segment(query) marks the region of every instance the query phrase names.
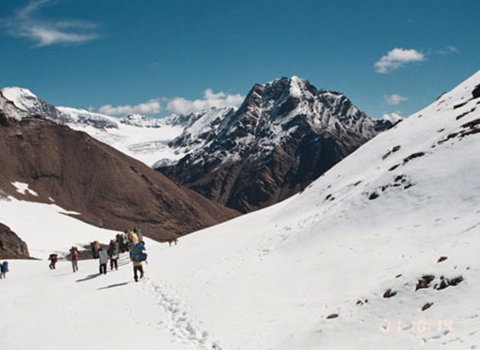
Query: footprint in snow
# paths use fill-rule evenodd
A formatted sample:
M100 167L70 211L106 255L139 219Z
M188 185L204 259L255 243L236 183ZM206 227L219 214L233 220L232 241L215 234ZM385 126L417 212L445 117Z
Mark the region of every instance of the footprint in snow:
M180 301L176 298L169 296L160 285L155 283L150 279L145 285L147 290L164 310L165 311L164 315L167 327L170 327L170 331L173 337L179 341L193 345L197 350L208 350L208 349L223 350L216 341L211 340L209 333L205 330L199 329L198 324L187 312L183 310Z

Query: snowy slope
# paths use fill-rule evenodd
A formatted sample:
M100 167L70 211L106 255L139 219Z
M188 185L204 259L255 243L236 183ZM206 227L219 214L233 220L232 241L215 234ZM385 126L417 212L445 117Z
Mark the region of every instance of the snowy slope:
M138 115L132 115L122 118L115 118L83 110L65 107L58 107L63 117L67 120L66 124L75 130L86 132L91 136L146 164L151 167L160 158L176 159L182 155L175 155L173 150L169 148L168 143L182 133L183 129L182 125L176 124L171 124L166 120L153 119Z
M480 163L478 125L480 118L479 98L471 100L473 90L480 82L480 72L455 89L393 129L375 138L328 172L300 195L272 207L182 239L181 246L160 254L160 275L183 294L192 314L201 315L205 325L217 332L220 344L227 349L439 349L474 349L480 346L479 317L480 274L478 255L480 244ZM442 278L452 280L463 277L461 284L437 290ZM425 275L435 276L429 287L415 290L418 282ZM387 299L389 289L397 294ZM422 312L429 302L434 305ZM326 318L337 313L339 318ZM443 255L447 260L438 262Z
M72 129L85 132L91 136L146 164L146 165L151 166L161 158L175 159L184 155L176 155L172 149L168 147L168 143L176 137L180 135L183 130L182 126L164 124L157 127L140 127L134 124L123 123L118 119L116 128L110 128L106 129L87 124L67 123Z
M283 349L475 349L480 347L480 268L478 264L480 245L480 112L479 99L472 99L472 91L480 82L480 72L426 108L363 146L316 181L302 193L276 205L182 238L175 248L148 241L149 263L146 267L146 279L132 284L131 265L125 265L117 272L95 277L96 262L83 262L78 275L71 274L67 262L54 272L46 271L46 262L11 262L11 274L2 282L2 312L10 316L0 318L0 349L10 350L34 348L39 350L67 346L72 349L107 347L130 348L135 341L140 348L250 350ZM61 244L36 242L34 224L21 226L25 215L18 202L2 200L0 204L0 214L8 210L7 223L26 242L33 241L31 251L53 250L78 241L71 232L69 241ZM58 238L74 221L62 226L53 218L49 234ZM415 290L419 280L426 275L434 276L428 287ZM120 326L129 331L119 339L106 335L117 333ZM442 278L458 283L441 290ZM41 210L31 207L28 215L37 218ZM58 331L51 332L54 323ZM103 239L100 231L95 236Z

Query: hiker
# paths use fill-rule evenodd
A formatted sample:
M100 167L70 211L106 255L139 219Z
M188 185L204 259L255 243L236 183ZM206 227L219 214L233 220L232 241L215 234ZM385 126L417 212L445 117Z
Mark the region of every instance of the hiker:
M128 231L127 230L121 235L123 248L123 252L130 252L130 244L128 240L128 236L127 235Z
M58 255L53 253L49 256L50 263L49 267L51 270L56 268L56 266L55 266L58 260Z
M113 270L114 266L117 271L118 269L118 261L120 248L118 242L114 240L111 240L110 243L108 250L108 254L110 258L110 264L111 270Z
M139 243L140 242L144 242L143 239L143 235L140 229L141 228L134 228L134 233L137 235Z
M74 274L77 270L78 272L78 259L79 255L78 250L75 246L72 246L71 250L70 248L70 254L72 265L72 267Z
M134 276L135 281L138 282L138 272L140 272L140 279L144 277L144 272L142 262L147 260L147 254L145 251L145 247L143 242L139 242L139 243L132 244L132 249L130 253L130 257L132 261L133 264Z
M98 252L100 247L100 243L97 241L95 241L91 243L92 255L93 259L95 259L99 258Z
M9 272L8 266L8 262L6 261L4 261L0 266L0 279L5 278L6 278L6 273Z
M124 238L122 233L116 235L116 241L119 245L119 251L120 253L124 253L126 250L124 242Z
M100 247L98 251L99 260L100 264L100 274L106 274L107 272L107 268L108 256L106 251L101 247Z
M139 239L137 234L133 231L128 231L127 236L130 243L130 246L139 242Z

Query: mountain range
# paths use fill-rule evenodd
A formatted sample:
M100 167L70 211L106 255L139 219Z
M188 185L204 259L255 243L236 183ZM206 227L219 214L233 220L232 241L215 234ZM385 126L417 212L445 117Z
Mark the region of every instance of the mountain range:
M306 80L294 76L290 78L280 78L266 84L255 84L239 108L215 108L186 115L174 115L161 119L154 119L133 115L122 118L114 118L84 110L64 107L55 107L45 102L26 89L16 88L6 88L2 90L5 97L20 109L41 115L47 119L74 129L87 132L92 136L143 162L166 175L173 180L221 204L242 212L248 212L274 204L300 191L338 162L374 136L392 126L396 121L370 119L362 112L343 94L322 89L318 90Z
M135 284L129 264L103 276L97 275L98 261L81 261L79 273L73 274L69 262L59 262L57 271L48 271L46 261L21 261L14 264L6 283L2 283L2 312L9 316L0 318L0 328L5 331L0 339L0 347L50 349L69 344L74 349L88 348L95 336L100 347L141 347L147 349L165 348L178 350L197 349L307 350L328 349L475 349L479 347L480 307L480 270L478 263L480 239L480 71L400 123L370 140L306 187L302 192L279 203L181 238L178 246L174 247L148 240L149 261L144 279ZM33 257L54 249L66 252L73 243L99 238L103 243L115 233L82 223L52 205L26 202L9 196L10 200L0 200L0 216L6 225L26 242ZM132 329L133 334L118 338L98 336L99 329L114 333L121 327ZM30 196L39 188L15 182L16 189Z
M84 133L44 118L40 111L28 112L20 109L0 93L0 188L4 197L9 196L30 201L54 204L74 213L70 214L99 227L120 230L132 229L137 226L141 227L148 236L161 240L181 235L210 226L238 215L235 211L212 202L198 194L174 183L159 172ZM22 187L28 183L28 190Z

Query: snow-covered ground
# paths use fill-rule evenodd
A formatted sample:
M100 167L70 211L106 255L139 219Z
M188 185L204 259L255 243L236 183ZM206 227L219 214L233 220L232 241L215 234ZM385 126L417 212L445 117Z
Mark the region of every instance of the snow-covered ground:
M181 158L185 154L175 154L175 149L169 147L168 143L181 134L184 129L178 125L173 126L165 124L158 128L142 128L137 126L121 124L119 123L119 128L100 129L90 125L74 124L68 124L72 129L86 132L91 136L148 165L151 166L160 159L168 159L173 161Z
M124 256L120 270L97 277L97 261L80 262L80 272L72 274L68 262L60 263L57 271L49 271L46 261L11 261L7 280L1 280L0 350L56 349L66 345L71 349L109 348L261 350L367 349L480 349L480 151L480 106L470 93L480 82L480 72L423 110L409 117L393 129L378 136L333 168L302 193L274 206L181 238L178 247L147 241L149 257L145 278L138 283L133 282L131 266ZM96 239L106 242L116 233L91 227L63 214L58 207L20 202L2 200L0 204L0 219L28 243L33 255L65 249L71 245ZM432 276L430 283L416 290L419 280L428 275Z

